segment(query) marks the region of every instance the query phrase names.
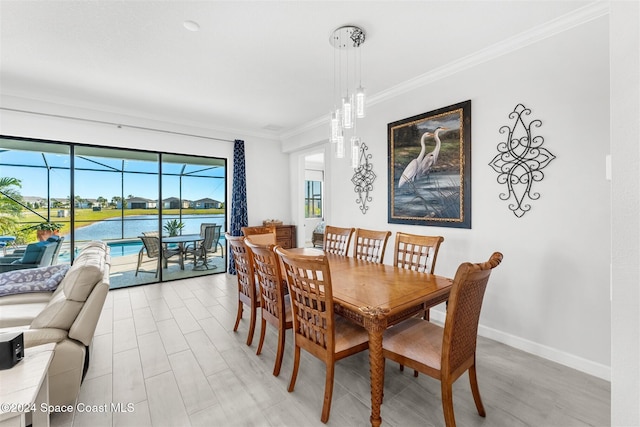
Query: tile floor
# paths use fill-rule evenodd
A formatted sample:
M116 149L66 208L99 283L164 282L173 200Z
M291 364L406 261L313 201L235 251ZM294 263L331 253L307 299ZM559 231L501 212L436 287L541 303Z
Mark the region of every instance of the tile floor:
M113 290L109 293L95 336L90 368L82 386L78 402L86 409L108 408L103 412L76 411L70 414L53 414L51 426L320 426L325 365L304 353L295 390L288 394L287 387L292 365L291 331L287 336L287 351L280 376L272 376L276 342L276 332L270 327L262 354L255 356L259 331L250 347L245 344L248 319L247 311L238 331L233 332L237 300L236 278L226 273L138 287ZM610 383L480 337L478 344L478 377L487 417L482 419L476 413L466 374L454 384L455 415L459 426L602 426L610 424ZM443 426L439 382L422 375L415 379L411 370L400 372L397 365L389 362L386 367L384 403L382 407L383 426ZM364 352L337 363L333 402L328 426L367 426L370 415L368 353ZM110 404L120 405L120 411L111 410Z

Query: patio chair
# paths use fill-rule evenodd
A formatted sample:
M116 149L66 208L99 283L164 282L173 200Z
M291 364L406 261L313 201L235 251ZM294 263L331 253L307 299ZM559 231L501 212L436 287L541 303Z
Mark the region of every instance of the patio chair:
M32 243L27 246L24 251L12 256L0 257L0 272L4 272L18 270L50 266L57 260L57 256L60 250L64 237L52 236L47 240L42 242Z
M201 226L201 231L200 235L204 237L204 240L195 245L194 244L190 244L185 247L185 257L191 254L194 256L194 269L198 261L202 261L202 267L209 269L208 254L215 254L220 246L221 253L221 257L225 257L222 246L220 242L221 226L213 223L203 223ZM210 267L213 269L217 268L214 264Z
M184 267L182 254L180 248L171 249L166 247L160 249L160 242L158 237L154 236L139 236L143 243L143 247L138 254L138 259L135 276L137 276L140 271L152 273L150 271L140 270L140 269L145 251L148 258L157 259L157 267L155 271L155 277L158 277L158 272L162 263L166 269L167 268L169 259L174 256L178 255L179 259L178 261L182 270Z

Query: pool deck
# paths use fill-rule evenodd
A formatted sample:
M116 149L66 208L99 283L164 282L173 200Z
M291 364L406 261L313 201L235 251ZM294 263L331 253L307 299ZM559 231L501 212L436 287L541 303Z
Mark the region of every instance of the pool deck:
M155 278L155 271L157 264L157 259L152 259L144 255L140 270L137 276L135 274L137 265L138 253L135 254L111 257L110 282L110 288L113 289L139 285L160 282L160 277ZM193 257L186 258L184 262L184 270L181 270L177 262L169 262L168 267L162 269L162 277L164 281L182 279L192 277L226 272L227 258L222 256L221 250L218 251L208 257L208 263L209 269L200 269L200 264L198 269L194 269ZM68 263L69 254L70 248L69 244L65 242L62 247L58 261L59 264ZM135 242L136 239L122 241L118 241L118 243L129 242ZM78 253L83 245L81 243L78 247Z
M113 289L157 282L161 279L155 277L155 272L157 264L157 259L150 259L145 255L137 276L135 275L137 263L138 254L114 257L111 259L110 282L110 288ZM209 269L194 269L193 257L185 259L184 270L181 270L177 262L169 262L168 267L162 269L162 274L163 280L173 280L218 273L224 273L226 270L226 257L221 257L220 250L208 258Z

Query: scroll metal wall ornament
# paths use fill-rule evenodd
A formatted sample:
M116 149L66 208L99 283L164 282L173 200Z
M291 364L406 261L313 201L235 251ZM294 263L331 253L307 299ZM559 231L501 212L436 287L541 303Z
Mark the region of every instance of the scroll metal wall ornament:
M514 120L511 127L507 124L499 129L499 133L507 133L507 141L499 143L497 147L499 152L489 164L498 174L497 182L507 186L507 192L499 195L501 200L514 200L509 205L509 209L519 218L531 209L530 200L536 200L540 199L540 193L532 191L533 182L541 181L544 177L542 170L556 157L543 147L544 140L543 136L534 136L532 128L540 128L543 123L539 120L533 120L528 123L524 122L532 111L519 103L509 115L509 118Z
M355 185L354 190L359 195L355 202L360 205L359 207L364 215L369 208L366 203L372 201L372 197L368 194L373 190L373 183L377 175L373 171L373 166L369 161L372 157L372 155L365 152L369 149L363 141L360 145L359 158L359 167L354 169L355 172L351 180L354 185Z

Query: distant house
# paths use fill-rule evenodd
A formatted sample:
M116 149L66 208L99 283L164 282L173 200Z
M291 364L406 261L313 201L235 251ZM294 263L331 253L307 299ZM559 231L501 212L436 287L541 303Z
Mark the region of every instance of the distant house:
M195 201L192 203L194 208L197 209L212 209L221 208L223 203L209 198L204 198Z
M84 209L93 207L98 205L97 199L84 199L81 201L76 201L75 204L77 208Z
M46 198L29 196L23 196L22 201L27 204L30 203L33 205L38 205L41 207L46 207L47 203Z
M43 208L47 207L47 199L43 197L35 196L25 196L22 198L24 203L30 203L33 205L37 204L39 207ZM55 208L64 206L65 207L70 207L68 199L64 198L51 198L49 201L50 205L49 207Z
M126 209L153 209L157 208L157 200L148 199L140 197L134 197L126 199ZM116 206L119 210L122 206L120 200Z
M56 206L69 208L70 204L69 199L63 198L52 198L50 199L51 207L56 207Z
M180 208L180 204L182 204L182 208L184 209L189 208L191 204L189 200L183 200L180 203L180 199L175 197L170 197L165 199L164 199L162 203L162 207L165 209L176 209Z

